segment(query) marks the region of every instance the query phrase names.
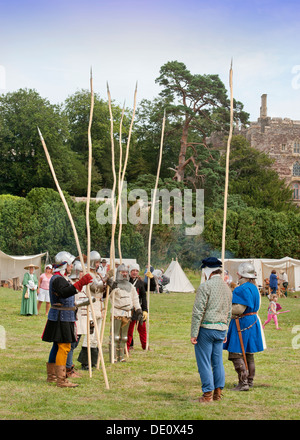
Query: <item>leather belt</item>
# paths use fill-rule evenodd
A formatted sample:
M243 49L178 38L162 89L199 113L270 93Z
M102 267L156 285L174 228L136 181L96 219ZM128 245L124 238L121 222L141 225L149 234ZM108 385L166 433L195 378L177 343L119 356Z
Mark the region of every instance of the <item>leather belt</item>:
M57 304L53 304L55 305L51 305L51 308L55 310L68 311L75 311L77 309L74 305L74 307L64 307Z
M247 371L248 369L248 367L246 357L243 341L241 331L239 320L239 318L235 318L235 321L238 333L240 343L243 357L246 369Z
M257 312L250 312L252 313L248 313L240 315L239 318L241 318L245 316L256 315L259 313Z
M239 319L243 317L253 315L257 315L257 312L251 312L239 316L235 318L235 321L238 333L240 343L243 357L246 369L248 370L248 368L245 351L242 337L241 330L240 326Z

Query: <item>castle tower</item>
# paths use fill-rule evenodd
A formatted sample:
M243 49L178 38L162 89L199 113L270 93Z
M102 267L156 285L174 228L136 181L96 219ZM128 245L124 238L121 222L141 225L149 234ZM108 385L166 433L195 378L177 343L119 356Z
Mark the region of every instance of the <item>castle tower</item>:
M261 101L260 114L260 118L267 118L267 94L263 94L262 96L261 94Z

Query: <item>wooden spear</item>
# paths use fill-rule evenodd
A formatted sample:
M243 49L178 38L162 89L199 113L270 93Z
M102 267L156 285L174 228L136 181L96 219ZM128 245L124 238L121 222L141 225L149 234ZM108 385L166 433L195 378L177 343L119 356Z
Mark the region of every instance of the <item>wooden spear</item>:
M125 108L125 103L123 109L120 124L120 156L119 171L118 198L116 208L115 215L113 215L112 230L111 245L111 255L115 256L115 250L114 243L115 233L118 213L119 207L121 213L121 201L122 193L124 182L125 174L127 166L129 153L129 148L135 114L136 108L137 84L136 82L134 97L134 104L132 117L128 137L124 165L121 177L122 161L122 146L121 142L122 136L122 124ZM114 199L115 190L116 182L116 177L114 161L114 150L113 127L113 122L111 106L111 97L108 85L107 84L108 95L108 99L111 122L111 134L112 156L112 162L114 177L114 181L113 194L112 199ZM109 288L108 286L107 291L105 309L105 317L104 322L106 321L106 317L108 306L108 298ZM120 231L119 232L119 251L120 263L122 262L122 258L120 242L121 238ZM104 332L104 327L102 327L101 340L103 340ZM112 296L112 311L114 299ZM122 223L120 220L120 228ZM114 270L114 263L113 268Z
M94 102L93 82L92 71L91 67L90 76L91 104L89 121L88 130L88 149L89 153L88 158L88 183L87 190L86 213L86 217L87 239L87 272L90 272L90 259L91 245L90 222L90 205L91 187L92 165L92 148L91 129L93 116ZM89 318L89 306L87 306L87 342L88 360L89 374L92 378L91 353L90 341ZM88 284L87 288L90 292L90 287ZM100 347L97 348L100 350Z
M151 244L153 224L155 208L156 196L157 190L160 171L162 158L163 140L164 136L165 124L165 110L164 112L163 121L162 125L162 129L160 147L159 159L156 178L155 186L153 194L153 197L151 205L151 214L149 234L148 245L148 272L150 271L151 259ZM148 275L147 292L147 304L148 308L147 323L147 333L146 350L150 349L149 348L149 332L150 324L149 320L150 312L150 278Z
M227 208L228 190L229 172L229 168L230 146L232 137L233 129L233 83L232 79L233 75L232 64L232 59L231 61L230 71L229 75L230 93L230 129L227 143L226 166L225 182L224 203L224 216L223 220L222 243L222 252L221 256L222 264L222 277L224 281L224 273L225 251L226 228L227 214Z
M118 184L119 198L121 198L121 193L122 195L121 188L121 184L122 164L122 155L123 151L122 144L122 128L124 115L125 107L125 101L124 103L120 123L119 147L120 151L119 158L119 169ZM118 250L119 254L120 264L122 264L121 240L122 230L122 202L120 203L119 216L119 223L118 244Z
M119 170L119 195L116 208L116 216L118 213L118 211L120 208L119 227L118 245L119 251L120 263L122 262L121 243L122 220L121 212L122 202L122 193L124 182L128 161L130 144L132 131L135 115L136 109L137 87L137 82L136 85L134 95L134 101L133 110L130 127L127 141L125 158L124 162L124 166L122 172L122 177ZM120 128L120 151L122 148L121 143L122 123L121 119ZM121 156L120 154L120 170L121 168ZM123 120L123 113L122 118Z
M116 179L115 160L114 139L113 116L112 111L111 100L111 96L108 84L107 82L107 89L109 109L111 125L111 139L112 161L113 183L112 195L111 199L112 205L112 231L110 253L110 267L113 271L113 279L115 279L115 242L114 242L116 223L115 201ZM111 363L114 363L114 318L113 314L114 306L114 293L112 290L111 299L111 308L112 312L111 315ZM107 290L107 305L108 307L108 302L109 288Z
M86 270L77 232L72 216L64 195L62 191L56 176L48 150L45 141L38 126L38 131L42 145L52 174L58 191L65 208L70 221L72 227L77 248L84 275L86 274ZM90 293L87 288L87 293L90 301L90 305L95 326L95 330L96 332L97 324L95 314ZM109 385L103 358L102 355L102 367L106 388L109 389ZM98 342L98 346L101 347L100 340ZM99 352L103 352L100 349Z
M120 210L119 223L118 246L119 251L120 265L122 262L121 244L122 224L122 194L124 182L125 175L127 166L129 153L129 149L131 137L135 114L136 108L137 86L137 82L136 85L134 95L134 101L133 112L131 120L127 142L125 158L124 165L122 173L122 178L120 173L122 161L122 155L120 152L120 156L119 175L119 193L117 205L116 210L116 216L118 213L118 209ZM122 136L122 125L124 109L123 108L122 116L120 124L120 151L122 151L122 146L121 142ZM129 357L127 346L125 343L125 352L127 357Z

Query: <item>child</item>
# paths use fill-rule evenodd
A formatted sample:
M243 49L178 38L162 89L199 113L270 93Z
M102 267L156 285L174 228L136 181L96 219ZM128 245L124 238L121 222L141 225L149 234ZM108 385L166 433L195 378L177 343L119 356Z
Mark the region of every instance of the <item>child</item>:
M263 326L264 329L266 327L264 326L272 320L270 319L273 319L275 324L276 329L279 330L277 315L277 296L274 294L269 295L269 297L270 302L268 309L268 317Z

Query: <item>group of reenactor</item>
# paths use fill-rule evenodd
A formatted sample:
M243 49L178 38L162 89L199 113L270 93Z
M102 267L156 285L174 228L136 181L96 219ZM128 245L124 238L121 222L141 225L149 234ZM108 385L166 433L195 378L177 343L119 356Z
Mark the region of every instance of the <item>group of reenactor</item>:
M80 260L68 252L62 251L57 254L53 266L53 275L50 281L49 288L50 301L51 305L42 339L53 344L49 356L47 364L47 382L55 382L60 387L72 387L77 385L69 381L67 377L79 377L72 364L73 352L82 336L83 340L78 359L84 369L88 369L88 331L89 333L89 344L92 367L96 367L98 356L98 341L103 323L107 294L112 304L111 314L112 318L109 344L110 362L120 362L124 361L129 350L135 324L137 324L141 342L142 348L146 350L146 334L147 302L144 284L139 277L139 266L135 264L129 267L124 264L120 264L114 273L114 269L110 268L103 277L99 268L101 260L100 254L96 251L90 252L90 269L88 273L82 267ZM85 291L88 284L92 300L92 305ZM67 364L70 364L70 356L72 367L67 369ZM93 306L94 314L90 313ZM93 322L93 315L97 322ZM110 349L113 344L114 350ZM96 334L96 328L99 334Z

